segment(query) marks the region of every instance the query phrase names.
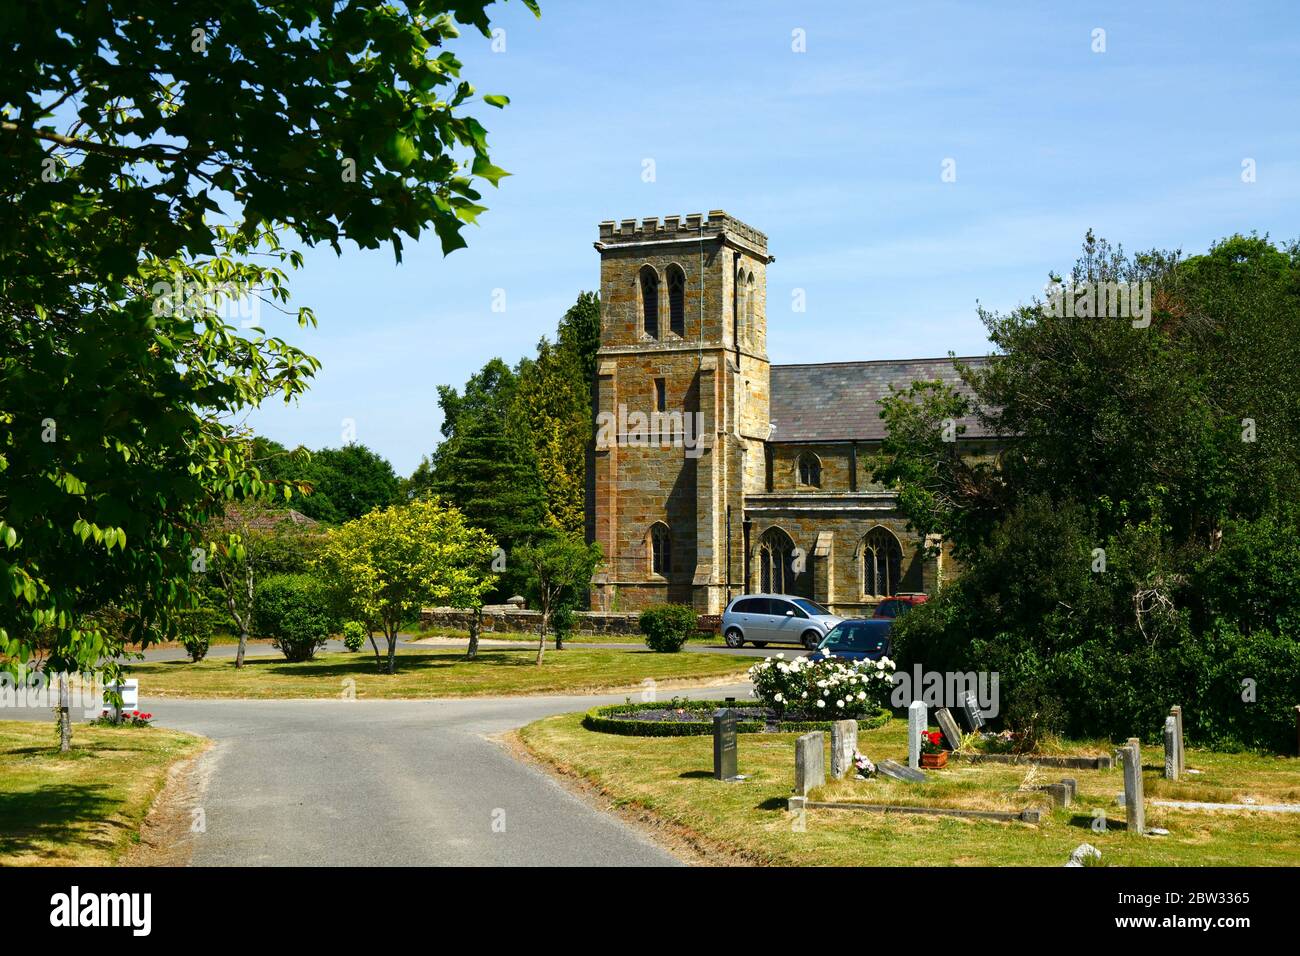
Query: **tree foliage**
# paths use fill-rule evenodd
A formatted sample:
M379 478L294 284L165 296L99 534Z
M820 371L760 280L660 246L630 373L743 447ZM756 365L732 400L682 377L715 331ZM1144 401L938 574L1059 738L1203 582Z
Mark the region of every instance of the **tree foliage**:
M320 570L331 583L341 611L374 631L381 631L387 640L386 672L394 673L396 644L400 628L417 616L425 606L477 607L494 584L491 565L495 544L488 534L470 525L459 511L434 499L425 499L373 511L329 532L321 552Z
M587 544L579 537L561 534L550 536L538 542L525 544L515 549L512 557L527 571L529 582L529 593L535 599L541 613L538 650L536 664L543 663L546 636L552 612L574 591L585 587L603 558L599 544Z
M0 10L4 68L0 75L0 516L0 656L23 663L43 644L51 668L88 669L115 657L124 637L144 643L171 630L170 609L192 603L190 571L206 525L231 501L288 493L290 485L267 480L232 421L272 396L292 401L318 367L315 360L282 340L225 320L222 304L249 295L280 310L289 300L282 269L302 261L279 243L286 231L305 244L390 246L400 261L404 239L434 230L446 252L463 245L462 227L482 213L478 182L497 183L505 173L490 162L484 127L468 110L480 102L451 49L461 23L488 35L487 0L383 5L360 0L338 2L226 0L180 15L170 2L53 2ZM121 634L96 626L92 614L112 604L124 612ZM480 103L502 107L506 97L491 95ZM300 326L314 322L309 310L297 311Z
M968 408L954 390L935 384L916 387L885 402L889 434L876 477L900 486L900 505L915 528L947 537L963 573L933 601L899 621L896 637L904 664L918 659L935 668L999 670L1006 697L1060 701L1062 726L1074 732L1153 736L1171 703L1198 712L1188 731L1205 740L1277 747L1289 732L1289 709L1300 696L1300 679L1293 668L1300 620L1297 487L1300 461L1300 247L1233 235L1196 258L1156 252L1130 257L1089 235L1067 288L1106 282L1150 282L1151 324L1122 317L1060 316L1034 305L984 319L998 356L987 366L962 372L976 396ZM1002 438L996 461L966 459L936 439L938 422L968 410ZM1241 682L1253 681L1250 701Z

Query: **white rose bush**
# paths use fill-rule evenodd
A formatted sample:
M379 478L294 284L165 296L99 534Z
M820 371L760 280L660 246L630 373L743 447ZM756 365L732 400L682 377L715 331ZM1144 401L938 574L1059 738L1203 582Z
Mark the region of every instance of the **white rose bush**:
M894 662L886 657L876 661L843 661L832 658L815 661L801 656L787 662L781 653L752 666L748 672L756 698L773 711L777 719L793 714L809 720L855 719L874 716L887 705L893 682Z

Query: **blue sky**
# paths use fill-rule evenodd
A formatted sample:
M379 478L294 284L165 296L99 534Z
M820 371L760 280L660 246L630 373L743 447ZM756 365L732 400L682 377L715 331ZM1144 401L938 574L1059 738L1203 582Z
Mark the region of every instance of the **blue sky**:
M339 446L348 418L357 436L407 474L439 441L436 385L457 385L494 355L513 363L553 329L579 291L598 288L597 222L724 209L769 235L768 350L775 363L984 353L988 346L975 308L1009 309L1040 292L1049 270L1068 270L1088 227L1131 250L1159 247L1198 252L1223 235L1254 230L1284 240L1300 236L1300 10L1296 3L974 3L590 2L543 0L540 21L515 1L493 8L507 44L500 54L471 29L456 50L477 89L511 96L504 112L480 106L496 162L514 174L484 196L490 211L465 233L471 246L444 259L432 236L395 265L390 252L310 250L305 267L290 277L295 303L314 307L320 327L303 331L284 319L268 319L265 326L320 358L324 366L308 394L293 406L271 404L248 419L256 430L289 445ZM807 311L791 310L793 289L805 289ZM1245 159L1255 160L1256 181L1241 181ZM956 181L940 179L946 159L955 160ZM806 52L792 50L794 30L804 30ZM505 290L505 312L491 310L496 289ZM1105 53L1092 52L1097 28L1105 30ZM645 159L655 163L655 182L642 181Z

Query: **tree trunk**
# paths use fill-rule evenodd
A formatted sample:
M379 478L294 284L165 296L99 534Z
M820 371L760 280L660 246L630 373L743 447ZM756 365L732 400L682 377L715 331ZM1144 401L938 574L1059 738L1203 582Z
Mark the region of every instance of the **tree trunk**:
M383 669L383 664L378 646L375 640L373 630L368 630L368 634L370 642L374 651L376 662L377 670L382 673Z
M251 619L253 603L254 587L252 566L246 562L245 578L246 602L243 615L238 621L241 631L235 664L236 669L240 669L244 666L247 644L251 627Z
M387 665L387 673L391 675L395 673L395 652L398 635L398 625L393 625L387 630L386 635L388 644Z
M59 674L59 699L58 720L59 724L60 752L65 754L71 750L71 736L72 730L70 716L69 690L68 689L66 675Z
M466 656L467 660L473 660L477 657L482 620L482 607L478 607L473 610L470 618L469 635L469 642Z
M540 626L538 650L536 661L536 665L541 665L543 660L549 615L549 608L543 604Z

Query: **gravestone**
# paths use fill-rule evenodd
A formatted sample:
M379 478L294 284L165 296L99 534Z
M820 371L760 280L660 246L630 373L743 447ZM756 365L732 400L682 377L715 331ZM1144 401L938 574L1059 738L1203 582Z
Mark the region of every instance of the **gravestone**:
M1069 788L1063 783L1052 784L1044 785L1041 789L1048 794L1054 805L1060 807L1069 806L1071 802L1070 797Z
M878 772L888 777L905 782L915 783L928 781L928 777L922 770L905 767L892 760L883 760L877 766Z
M968 726L971 731L978 731L983 727L985 722L974 693L967 690L963 700L962 710Z
M715 712L713 718L713 736L714 778L719 780L732 781L738 779L737 766L737 721L735 711L725 708Z
M1076 778L1063 778L1061 782L1067 787L1068 796L1067 805L1072 804L1077 798L1078 791Z
M908 708L908 766L912 768L919 768L921 747L921 735L926 730L928 722L926 705L921 701L913 701Z
M1177 738L1177 721L1175 716L1171 715L1166 718L1164 733L1164 777L1169 780L1176 781L1180 778L1180 773Z
M1102 854L1097 848L1087 843L1082 843L1072 853L1069 860L1065 865L1067 867L1084 867L1090 865L1087 861L1100 861Z
M939 708L936 712L936 719L951 750L956 751L960 749L962 736L959 725L948 708Z
M1177 749L1177 759L1178 771L1180 775L1186 770L1185 757L1185 740L1183 715L1181 705L1171 706L1170 713L1176 720L1177 731L1176 735Z
M858 725L855 719L833 721L831 733L831 775L833 779L842 779L854 768L854 758L857 748Z
M810 791L825 784L826 780L824 753L824 734L820 730L801 735L796 741L795 766L795 795L806 797Z
M1137 738L1130 738L1126 746L1119 749L1122 759L1125 790L1124 795L1128 833L1143 834L1145 829L1143 783L1140 744Z

